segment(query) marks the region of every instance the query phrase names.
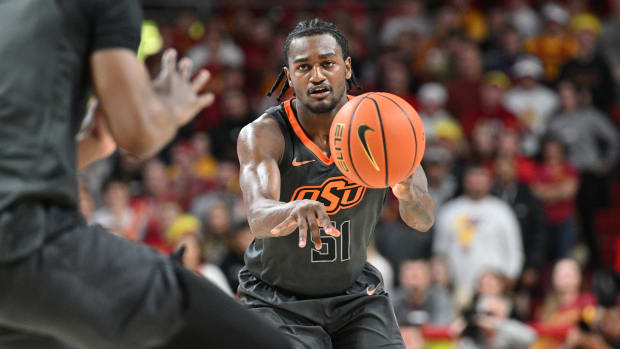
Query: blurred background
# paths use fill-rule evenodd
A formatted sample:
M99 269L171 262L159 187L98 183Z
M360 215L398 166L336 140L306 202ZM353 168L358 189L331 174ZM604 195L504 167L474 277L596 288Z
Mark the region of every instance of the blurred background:
M423 120L428 141L423 164L437 208L436 224L430 232L414 232L399 219L397 199L389 197L368 254L369 261L382 270L408 348L560 348L620 348L620 320L617 274L620 269L620 186L618 172L620 109L620 0L585 1L501 0L364 0L286 0L254 1L142 0L145 16L140 53L153 77L158 73L162 50L171 46L214 74L208 88L217 95L216 103L180 131L174 142L154 158L143 163L121 151L82 172L81 208L88 221L167 254L184 244L187 248L184 262L234 296L245 249L252 240L239 190L236 142L240 129L278 101L266 96L282 66L282 46L287 34L298 21L318 17L335 22L348 38L354 69L363 89L349 92L386 91L399 95L413 105Z

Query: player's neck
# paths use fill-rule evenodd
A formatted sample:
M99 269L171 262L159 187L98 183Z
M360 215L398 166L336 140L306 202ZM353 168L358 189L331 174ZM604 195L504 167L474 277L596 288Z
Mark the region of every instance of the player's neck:
M333 120L338 111L347 101L346 95L331 112L318 114L319 113L314 113L308 109L301 103L296 100L293 100L292 105L295 111L300 124L310 139L314 141L324 152L329 153L329 131Z

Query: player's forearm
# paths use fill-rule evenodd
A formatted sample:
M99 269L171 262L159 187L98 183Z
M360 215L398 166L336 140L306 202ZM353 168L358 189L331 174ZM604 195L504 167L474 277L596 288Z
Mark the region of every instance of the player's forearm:
M272 230L274 228L285 220L290 214L293 208L293 202L285 203L280 201L267 199L261 199L254 203L248 210L248 222L252 232L256 238L268 238L273 237Z
M434 223L434 217L435 205L433 200L429 194L420 192L413 200L399 200L399 208L400 216L407 225L416 230L424 232L429 230Z

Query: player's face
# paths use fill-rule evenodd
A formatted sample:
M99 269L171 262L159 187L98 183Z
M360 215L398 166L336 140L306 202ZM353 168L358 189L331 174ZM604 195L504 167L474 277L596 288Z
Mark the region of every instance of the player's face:
M351 77L351 57L343 58L342 51L335 38L328 34L322 34L294 39L290 44L289 51L288 65L285 69L289 83L294 89L297 99L310 111L317 114L331 113L341 101L346 98L346 80Z

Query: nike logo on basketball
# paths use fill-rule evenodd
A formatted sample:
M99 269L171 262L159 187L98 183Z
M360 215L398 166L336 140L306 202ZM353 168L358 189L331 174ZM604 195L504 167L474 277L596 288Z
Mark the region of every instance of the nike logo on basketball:
M375 287L374 289L370 290L370 288L369 286L366 290L367 295L373 295L376 291L380 285L380 283L378 283Z
M374 133L374 129L371 128L367 125L363 124L359 126L358 127L357 132L359 140L363 147L365 153L369 159L374 168L378 171L380 171L379 167L376 162L369 147L367 143L366 136L366 131L373 131Z
M297 159L295 157L292 162L292 165L296 167L299 166L310 163L315 161L316 160L311 160L303 161L299 162L295 160Z

